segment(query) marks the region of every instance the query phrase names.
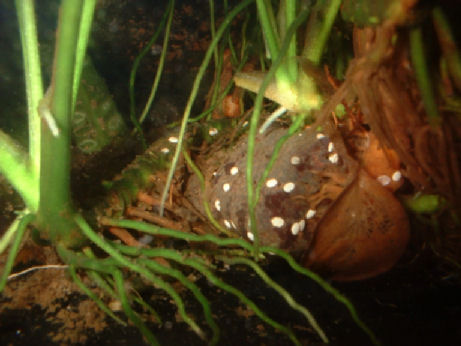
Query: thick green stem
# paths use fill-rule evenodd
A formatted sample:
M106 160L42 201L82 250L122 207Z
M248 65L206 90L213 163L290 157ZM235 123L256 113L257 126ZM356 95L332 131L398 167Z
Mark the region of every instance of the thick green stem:
M297 44L296 31L290 39L290 44L288 50L286 54L286 58L289 59L285 62L287 65L287 71L289 75L289 79L295 82L298 76L297 66L297 62L295 58L297 55L296 42ZM284 31L288 30L289 26L295 21L296 17L296 5L297 1L293 0L283 0L285 3L285 26ZM282 40L284 37L282 35Z
M341 0L328 0L326 1L318 1L308 23L307 32L304 50L302 55L315 65L319 65L324 48L326 44L333 24L341 4Z
M265 40L272 62L279 58L280 53L280 39L281 41L280 33L276 31L277 26L273 15L272 7L270 2L265 0L256 0L258 14L262 30L263 30ZM293 63L288 55L285 53L286 60L282 63L280 67L276 72L275 76L278 88L282 94L288 93L295 87L294 84L296 80L296 75L293 75L294 69L290 67ZM294 19L291 13L287 13L292 11L292 7L286 4L289 8L288 12L286 6L282 6L282 12L286 12L283 15L286 28L290 23L285 20ZM290 43L291 48L290 52L292 53L293 49L296 50L295 36L292 36L292 39Z
M75 55L77 46L83 1L63 0L60 11L53 73L51 86L40 105L41 116L46 121L46 125L42 126L42 143L41 152L42 156L40 173L40 197L38 217L38 228L53 240L71 247L79 246L82 239L79 235L78 229L72 219L73 210L71 205L70 186L70 158L72 102L75 64L76 60Z

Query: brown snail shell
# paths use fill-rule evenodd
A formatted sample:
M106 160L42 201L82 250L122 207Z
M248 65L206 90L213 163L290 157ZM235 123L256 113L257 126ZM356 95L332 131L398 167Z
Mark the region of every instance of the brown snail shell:
M359 167L357 160L350 156L338 131L325 125L321 133L310 128L290 137L281 148L279 155L262 187L256 213L260 244L278 247L300 257L305 265L325 273L338 280L356 280L376 275L390 268L398 259L405 248L409 235L408 222L403 208L393 194ZM198 182L192 179L186 190L186 195L197 208L203 211L202 199L206 198L217 221L229 230L236 232L242 237L252 241L254 237L249 228L246 186L246 161L247 137L243 136L227 152L219 151L207 159L201 166L207 182L205 196L197 196ZM253 182L255 186L261 176L272 154L275 144L286 133L286 129L276 128L257 136L255 153Z

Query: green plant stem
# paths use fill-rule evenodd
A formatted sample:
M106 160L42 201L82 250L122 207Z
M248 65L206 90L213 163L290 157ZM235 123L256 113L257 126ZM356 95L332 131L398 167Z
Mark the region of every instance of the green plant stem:
M299 130L304 123L306 115L298 115L288 130L286 134L279 139L274 146L272 154L267 164L263 173L258 181L255 192L255 206L259 200L260 192L264 184L267 179L272 168L284 143L294 134Z
M147 102L145 106L139 119L139 123L142 124L145 119L155 97L162 74L167 52L169 39L171 30L171 27L174 11L175 0L170 0L167 8L168 18L165 30L164 38L162 47L162 51L158 65L153 85Z
M111 297L116 298L117 298L116 292L114 291L113 286L113 281L110 285L107 281L110 280L106 277L103 277L100 272L93 270L88 270L87 272L89 277L101 288L107 292ZM82 249L83 254L87 256L89 258L94 260L98 260L97 259L92 250L90 247L86 247Z
M79 88L80 80L83 68L87 45L88 45L88 40L90 35L96 1L97 0L84 0L82 10L80 23L79 28L79 33L77 43L76 54L75 67L75 71L73 75L72 100L72 113L74 110Z
M416 27L411 29L410 34L410 54L421 96L428 117L429 123L433 126L437 126L440 121L439 113L438 111L431 79L429 75L428 65L425 56L426 53L424 49L423 36L421 27Z
M333 296L338 301L345 305L355 323L367 334L374 345L380 345L379 341L374 334L365 324L359 317L357 312L355 308L351 302L340 292L330 284L315 273L301 266L295 261L293 257L284 251L280 249L272 247L261 247L260 249L262 253L274 254L283 258L290 266L293 269L299 273L311 279L321 286L324 290Z
M40 100L43 96L43 90L40 66L34 7L34 0L15 1L18 19L23 54L24 74L25 78L29 126L29 155L26 154L19 145L4 132L0 131L0 171L20 194L30 211L34 212L38 209L39 189L40 149L40 118L37 111Z
M117 298L116 292L113 290L111 285L106 281L107 279L102 276L98 271L92 270L88 270L87 273L88 275L96 284L98 286L109 294L112 298Z
M248 47L248 41L247 37L248 33L248 27L250 19L250 14L246 12L246 15L241 27L241 39L239 43L240 43L240 54L238 58L237 53L233 53L233 57L234 57L236 63L240 60L243 67L243 63L247 61L249 52ZM231 35L229 35L229 39L231 39Z
M210 0L208 1L209 5L210 21L210 26L211 38L213 41L216 35L215 19L215 15L214 0ZM214 56L215 67L215 71L218 71L218 65L219 59L218 52L218 48L219 47L215 46L213 54Z
M211 234L199 235L173 230L162 228L158 226L137 221L129 220L120 220L104 218L101 218L100 222L105 225L115 226L117 227L134 229L152 235L161 235L184 240L190 242L210 242L223 247L229 246L242 248L250 252L253 252L253 245L243 239L231 238L221 238ZM99 238L91 238L92 242L100 241ZM135 247L135 251L130 253L132 255L136 255L138 249Z
M23 216L19 222L17 229L14 236L14 239L5 264L4 266L2 275L0 277L0 292L2 292L6 284L9 275L13 267L14 261L19 250L20 245L24 234L26 230L29 223L32 222L35 216L32 214L28 214Z
M275 73L275 77L277 84L277 86L282 93L287 92L294 87L294 85L297 76L290 74L295 70L289 66L293 63L287 54L289 50L288 48L283 55L280 51L280 41L282 39L276 29L277 27L270 1L264 0L256 0L258 14L261 26L264 36L272 61L276 61L282 54L286 59ZM294 33L291 37L290 46L295 48L296 45ZM292 14L287 14L286 9L282 5L282 9L285 11L286 16L290 19ZM285 26L288 26L292 23L286 23Z
M228 257L219 256L218 259L222 260L224 263L235 264L243 264L248 266L252 268L265 283L276 291L283 297L290 307L299 312L307 319L310 324L321 338L323 342L327 343L329 342L327 337L323 331L310 311L303 306L296 302L289 292L269 277L265 271L255 262L249 259L241 257L228 258Z
M159 214L163 215L165 203L177 165L184 141L185 133L191 110L199 89L199 86L211 58L214 50L225 31L235 16L251 3L254 0L244 0L228 13L220 27L216 33L215 39L210 44L194 81L191 92L186 105L184 112L178 137L178 141L166 180L165 186L162 193Z
M218 83L212 86L214 87L212 101L208 108L200 114L193 118L189 118L189 123L195 122L201 119L207 115L207 119L211 119L211 115L214 110L224 99L229 93L234 85L235 83L229 82L224 89L225 90L220 91L219 88L220 82L219 84L219 79L215 79ZM242 53L242 57L239 65L236 67L235 72L240 72L246 62L246 58ZM222 59L220 59L220 63L218 69L221 70ZM230 37L230 35L227 36Z
M176 292L172 285L171 285L164 280L157 276L152 274L145 277L152 282L155 286L163 290L171 297L178 309L178 312L184 322L188 324L191 329L203 340L206 340L205 334L196 322L186 312L184 302L180 295Z
M271 3L264 0L256 0L257 10L259 19L266 43L272 60L278 59L279 51L279 43L280 39L276 30L275 22L273 18L273 13Z
M148 257L160 257L165 258L195 269L205 276L211 283L225 291L230 293L237 297L241 302L253 310L257 316L266 323L286 334L296 345L301 345L291 330L275 321L268 316L251 300L243 294L243 292L219 279L210 269L210 265L199 260L199 258L193 258L184 256L184 254L174 250L162 248L149 249L137 248L131 248L127 246L120 245L119 247L132 255L139 255L141 254Z
M212 284L233 295L237 297L242 303L246 305L263 321L277 330L287 335L290 340L296 345L301 345L299 341L294 334L290 329L272 319L241 291L234 287L226 283L220 279L215 275L207 268L203 265L197 262L192 259L185 259L184 262L185 264L190 266L197 270L205 276Z
M136 312L131 308L126 291L123 276L120 270L116 269L112 274L115 282L122 307L125 313L128 317L130 319L146 338L151 345L159 345L158 341L143 322Z
M200 114L193 118L189 118L189 123L196 122L200 120L206 116L209 116L206 118L209 118L216 106L218 106L222 101L229 93L233 85L233 83L229 83L222 93L216 97L216 101L208 106L210 107L204 111Z
M145 302L137 291L135 291L133 292L137 295L133 297L132 296L132 300L138 304L144 309L147 311L153 316L157 323L162 324L162 320L160 316L157 311L154 310L150 305Z
M51 86L40 105L42 118L46 112L54 121L57 130L55 132L47 119L47 125L42 126L42 135L40 181L40 197L37 221L39 230L54 242L61 242L70 247L76 247L81 245L83 240L79 235L71 216L73 212L71 204L70 187L70 160L72 101L75 64L76 59L75 55L78 39L82 8L82 1L63 0L60 11L57 35L55 58Z
M296 32L291 36L289 47L286 54L287 61L285 62L287 65L287 72L291 81L296 81L298 76L297 65L297 61L295 58L297 55L296 45L297 41L296 36ZM285 4L285 26L284 31L288 30L289 26L293 23L296 18L296 8L297 0L282 0ZM282 40L285 38L282 36Z
M41 143L40 136L40 118L38 114L38 105L43 96L43 85L41 73L39 49L35 17L34 0L15 0L16 12L17 12L23 55L24 75L25 79L28 113L29 145L29 151L30 169L33 177L38 180L40 168L40 147ZM38 200L39 189L39 185L37 180L36 186L34 188Z
M221 78L220 78L223 68L224 59L223 61L224 44L220 50L219 51L217 46L214 50L218 50L217 59L215 63L214 77L213 88L211 97L210 102L210 104L217 104L217 100L219 96L220 90L222 88L221 83ZM210 112L207 117L207 120L211 120L212 112ZM232 86L232 80L228 83Z
M142 133L140 125L136 117L136 111L135 92L134 87L136 76L137 71L141 61L144 57L149 51L154 43L156 42L159 35L164 26L167 19L169 15L168 9L171 3L171 0L167 6L167 10L164 12L157 29L153 35L148 43L134 61L130 74L129 85L130 107L130 118L133 124L138 131Z
M39 185L38 176L34 176L28 168L29 164L27 153L22 150L18 143L0 129L0 172L21 196L30 212L35 212L38 208L39 201L38 186Z
M217 220L213 216L209 204L205 197L205 190L206 186L204 177L199 169L192 160L186 150L183 150L183 155L188 165L200 181L200 187L202 192L203 198L203 204L206 215L215 228L216 228L221 232L225 234L230 238L233 234L227 230L219 224Z
M17 232L18 228L18 226L23 216L21 215L20 215L11 223L6 231L5 231L0 239L0 255L2 254L14 238L14 236Z
M73 265L77 268L83 268L89 270L107 274L111 275L114 267L115 269L119 263L114 259L109 257L102 259L95 259L68 249L62 245L58 244L56 248L57 252L62 260L70 265Z
M176 303L179 312L184 321L191 327L194 332L202 338L204 338L204 334L200 327L186 314L183 302L181 298L171 286L163 280L153 274L143 266L133 262L128 259L119 252L111 245L99 237L91 228L81 216L77 214L75 217L76 222L84 234L94 243L108 254L122 266L128 268L133 271L138 273L158 287L166 291Z
M118 323L126 327L126 323L119 318L106 306L102 300L98 298L98 296L89 289L77 275L75 267L72 265L69 266L69 271L71 276L73 280L77 285L88 297L94 301L101 310Z
M212 317L209 303L205 296L201 292L197 285L192 282L179 270L161 265L154 260L142 260L141 262L147 267L157 272L162 275L170 276L176 279L183 285L191 291L197 300L201 304L202 308L205 318L213 333L212 339L209 342L210 345L215 345L218 341L220 332L218 327L216 323Z
M307 59L315 65L319 64L325 46L329 37L331 29L336 17L342 0L327 0L325 1L317 1L308 23L307 32L305 40L305 44L302 56Z

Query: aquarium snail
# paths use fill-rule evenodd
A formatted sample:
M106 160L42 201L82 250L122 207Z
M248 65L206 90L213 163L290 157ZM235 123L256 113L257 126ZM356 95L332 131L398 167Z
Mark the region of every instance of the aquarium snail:
M390 190L384 187L377 177L370 175L360 164L361 159L353 158L348 152L339 131L326 126L321 132L310 129L304 130L290 137L283 146L262 188L256 211L257 225L261 244L275 246L290 252L305 265L320 271L337 280L353 280L367 278L388 270L399 258L405 249L409 236L408 220L403 208ZM207 183L204 196L211 206L213 215L221 225L249 240L254 241L254 235L249 228L245 177L247 140L245 135L226 152L220 151L209 157L202 167ZM256 137L253 184L257 182L271 156L274 145L287 131L282 128L276 128ZM202 197L188 195L197 208L202 211ZM196 182L192 179L186 191L197 191L193 186ZM360 157L366 158L365 149ZM398 178L397 172L393 178Z

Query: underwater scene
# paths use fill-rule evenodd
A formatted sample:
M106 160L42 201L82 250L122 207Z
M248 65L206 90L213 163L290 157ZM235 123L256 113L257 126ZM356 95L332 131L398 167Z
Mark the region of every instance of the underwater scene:
M461 116L461 8L451 1L385 0L156 0L3 0L0 6L0 345L461 345Z

